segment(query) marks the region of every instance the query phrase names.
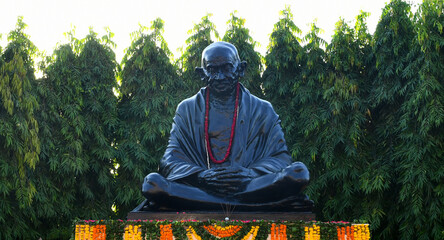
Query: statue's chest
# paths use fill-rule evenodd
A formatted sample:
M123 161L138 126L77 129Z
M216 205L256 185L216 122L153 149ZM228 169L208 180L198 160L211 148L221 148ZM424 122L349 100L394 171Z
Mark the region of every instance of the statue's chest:
M230 141L232 122L233 124L233 110L229 111L215 110L210 109L209 120L209 130L208 130L211 146L213 153L217 159L222 159L224 156Z
M229 111L215 110L210 109L209 120L209 135L211 139L225 140L228 141L230 137L232 124L233 122L233 111Z

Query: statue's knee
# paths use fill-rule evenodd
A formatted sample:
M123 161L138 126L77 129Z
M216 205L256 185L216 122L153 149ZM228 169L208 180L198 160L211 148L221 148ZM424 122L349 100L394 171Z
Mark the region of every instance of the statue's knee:
M309 177L309 172L307 168L304 163L300 162L295 162L293 163L285 169L286 175L292 179L298 182L304 182L308 183L310 178Z
M168 181L164 177L157 173L151 173L145 177L144 182L142 188L142 192L147 193L152 193L152 194L166 191L168 186Z

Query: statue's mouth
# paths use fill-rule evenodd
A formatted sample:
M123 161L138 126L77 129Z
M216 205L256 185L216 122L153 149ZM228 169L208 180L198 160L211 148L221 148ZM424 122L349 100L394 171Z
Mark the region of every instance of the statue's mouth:
M211 88L215 90L216 91L220 92L224 92L228 90L233 88L235 86L231 80L226 79L224 80L215 80L214 82L210 83Z
M209 85L210 84L211 86L218 87L229 86L234 85L235 80L229 77L227 77L223 79L210 79Z
M215 86L219 86L230 85L230 82L232 82L226 79L222 80L213 80L212 85Z

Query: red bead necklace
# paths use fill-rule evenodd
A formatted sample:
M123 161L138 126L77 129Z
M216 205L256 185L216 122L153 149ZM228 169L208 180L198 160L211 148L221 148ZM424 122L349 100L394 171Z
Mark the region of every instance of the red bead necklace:
M221 160L217 160L213 155L211 148L208 129L209 127L209 103L210 91L209 86L207 87L206 96L205 120L205 130L204 128L205 134L206 146L209 157L214 163L222 163L226 161L231 152L233 137L234 139L234 134L237 117L238 113L239 91L239 83L237 83L236 88L236 95L234 112L229 143L226 153L223 159Z

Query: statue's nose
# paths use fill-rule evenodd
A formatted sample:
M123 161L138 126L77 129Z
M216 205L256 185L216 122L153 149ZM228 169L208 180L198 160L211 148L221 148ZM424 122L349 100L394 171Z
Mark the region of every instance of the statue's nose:
M220 71L216 72L213 76L213 79L218 80L225 79L225 76L222 71Z

